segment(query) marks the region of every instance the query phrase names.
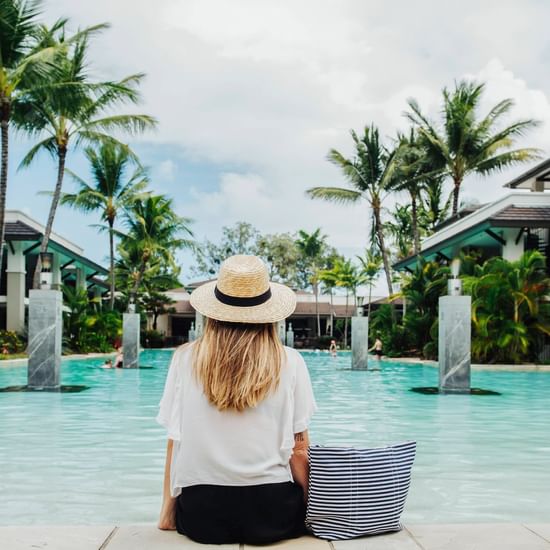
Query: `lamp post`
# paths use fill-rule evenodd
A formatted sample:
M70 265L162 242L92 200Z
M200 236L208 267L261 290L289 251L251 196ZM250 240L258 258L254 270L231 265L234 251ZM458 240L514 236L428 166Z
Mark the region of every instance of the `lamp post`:
M44 290L50 290L52 285L53 253L48 252L40 253L41 270L40 275L40 288Z

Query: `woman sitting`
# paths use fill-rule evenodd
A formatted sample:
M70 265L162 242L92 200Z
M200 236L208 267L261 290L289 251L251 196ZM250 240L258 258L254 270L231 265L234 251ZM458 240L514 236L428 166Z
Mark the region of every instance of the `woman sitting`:
M157 420L167 429L168 437L164 482L164 497L158 526L162 529L174 529L198 542L213 544L233 543L264 544L302 535L305 530L304 524L308 474L308 424L316 406L306 365L299 353L281 345L275 323L288 317L295 309L295 294L285 286L270 282L265 264L255 256L233 256L222 264L218 280L196 288L191 297L191 305L206 318L203 335L195 342L177 349L171 362Z

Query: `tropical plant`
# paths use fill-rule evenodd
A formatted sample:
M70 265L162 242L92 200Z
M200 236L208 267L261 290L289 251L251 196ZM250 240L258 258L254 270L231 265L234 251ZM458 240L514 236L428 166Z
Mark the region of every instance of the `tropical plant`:
M382 260L380 256L371 250L366 250L364 256L356 256L359 262L359 274L364 284L368 286L369 289L367 311L367 317L370 318L371 308L372 290L380 273L382 266Z
M143 78L144 74L135 74L118 81L93 82L88 78L86 58L90 33L102 30L106 25L99 25L80 35L69 47L59 48L66 43L65 25L52 29L42 28L42 42L58 48L53 63L55 70L51 70L46 85L29 90L21 99L16 122L19 128L42 139L31 148L20 163L23 168L29 166L41 151L48 152L57 164L57 178L44 234L41 243L40 252L46 251L61 194L67 156L71 147L75 149L83 145L105 142L117 143L121 147L127 147L112 136L112 132L136 134L154 127L157 123L153 117L141 114L109 114L113 109L120 105L139 102L140 95L137 88ZM40 261L35 269L34 286L39 284Z
M313 198L318 198L337 203L352 204L365 200L372 210L374 228L378 249L382 258L389 294L393 295L392 277L389 252L386 247L383 222L381 213L384 194L391 188L396 176L397 163L395 150L388 149L380 142L379 131L375 126L365 128L361 138L352 130L351 134L355 148L355 156L350 159L345 158L341 153L334 149L329 152L328 159L342 170L344 176L351 186L347 188L335 187L318 187L310 188L306 193Z
M403 321L403 327L408 336L413 352L422 354L426 357L432 358L435 354L434 343L434 326L437 326L438 318L439 297L446 294L448 279L450 275L450 269L435 262L426 261L423 257L419 256L414 271L406 277L401 289L401 295L407 306Z
M298 231L298 237L296 241L297 248L307 267L310 282L313 289L315 299L316 321L316 335L319 339L321 335L319 307L319 288L321 265L323 253L326 247L326 235L321 234L321 229L319 227L311 233L301 230Z
M531 119L519 120L503 128L503 118L510 113L514 103L510 98L496 103L483 118L479 119L480 102L485 85L470 81L456 82L453 90L443 89L442 121L439 125L431 121L421 110L417 101L413 99L408 101L411 112L406 114L413 124L417 126L420 144L425 150L427 158L435 173L442 171L452 179L453 189L452 216L456 215L458 211L460 189L465 177L472 173L487 175L513 165L530 161L538 156L539 150L532 148L524 148L512 149L515 140L538 123Z
M174 212L172 200L162 195L153 195L133 201L125 210L123 223L126 228L126 232L115 231L121 240L118 248L122 262L130 278L129 299L129 304L135 304L137 295L147 269L156 264L160 263L160 268L165 270L177 268L174 257L174 252L182 248L193 248L194 244L190 239L192 233L189 227L190 220L179 216Z
M345 289L346 293L345 315L344 330L344 347L347 347L348 325L349 294L352 294L354 310L357 308L357 288L363 281L362 277L359 275L357 267L352 262L350 259L340 259L335 262L334 269L333 267L336 277L336 284L337 286Z
M476 360L495 362L517 362L536 359L537 346L541 336L550 334L550 279L547 275L545 257L537 251L527 251L517 260L511 262L499 257L492 258L483 264L474 267L474 274L463 277L464 291L472 296L472 323L473 327L472 354Z
M414 128L411 128L408 135L402 134L398 134L398 171L391 184L392 190L396 192L405 192L409 195L410 201L410 227L412 235L413 252L417 256L420 252L421 223L419 219L419 211L422 205L422 195L427 180L434 177L433 173L433 169L430 165L424 151L418 142L418 138L417 133Z
M89 184L81 178L70 172L71 176L75 179L78 186L77 193L62 193L60 201L60 205L67 205L84 212L92 212L99 211L101 219L105 223L109 236L110 279L110 308L114 309L115 291L114 256L115 252L114 241L115 234L114 229L117 216L124 208L128 207L136 200L145 196L144 192L148 184L148 177L146 172L140 165L128 149L110 141L102 142L99 148L87 147L83 150L90 166L93 184ZM133 170L127 178L127 172L133 164Z
M423 191L419 208L419 224L422 232L428 235L432 234L438 225L442 223L448 216L451 205L452 195L448 195L447 199L444 198L444 177L439 174L427 176L424 180Z
M40 86L47 71L54 52L54 48L44 47L36 40L38 25L42 2L35 0L0 0L0 131L1 149L0 172L0 266L2 264L4 236L6 197L8 178L9 132L13 114L17 109L20 96L34 87Z
M386 222L386 227L387 231L392 238L395 249L395 253L394 257L399 260L408 257L413 252L414 242L414 236L412 212L412 208L410 204L401 205L396 203L392 212L391 211L392 219Z

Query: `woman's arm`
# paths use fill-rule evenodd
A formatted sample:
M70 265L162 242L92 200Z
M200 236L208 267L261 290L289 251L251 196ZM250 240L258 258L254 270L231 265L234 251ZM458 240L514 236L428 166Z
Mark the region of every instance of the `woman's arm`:
M308 430L294 434L294 441L295 441L293 453L290 459L290 466L294 481L302 487L304 494L304 499L307 503L308 490L309 468L308 453L309 441Z
M175 518L176 506L176 498L171 496L170 483L170 473L172 453L173 444L173 440L168 439L166 454L163 488L163 501L158 524L158 528L162 530L175 530L176 528Z

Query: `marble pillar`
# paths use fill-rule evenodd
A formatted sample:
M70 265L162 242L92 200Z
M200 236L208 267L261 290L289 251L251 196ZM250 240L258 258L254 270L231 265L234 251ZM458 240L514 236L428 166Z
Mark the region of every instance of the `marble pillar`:
M60 387L60 371L62 344L62 292L54 290L30 290L29 297L28 351L29 355L28 364L28 387L36 389L55 389Z
M193 322L190 329L188 332L188 342L192 342L195 341L196 337L195 326Z
M6 301L6 329L11 331L20 332L24 331L25 327L25 298L26 272L25 257L23 253L23 242L14 242L10 247L6 247L7 262L6 277L7 292Z
M462 392L466 393L470 391L470 362L471 340L471 296L443 296L439 298L439 388L441 392L458 393Z
M289 323L289 326L287 331L286 332L286 345L289 347L293 348L294 346L294 333L292 325L292 323Z
M135 368L139 367L140 335L140 313L123 313L123 368Z
M286 324L284 320L277 322L277 330L280 340L283 345L285 345L286 337Z
M194 333L195 339L196 339L202 336L204 328L204 316L197 311L195 313L195 335Z
M357 316L351 318L351 336L352 358L352 370L366 370L368 367L368 317L361 317Z
M87 289L87 285L86 276L84 268L80 267L76 267L76 288L85 290Z

